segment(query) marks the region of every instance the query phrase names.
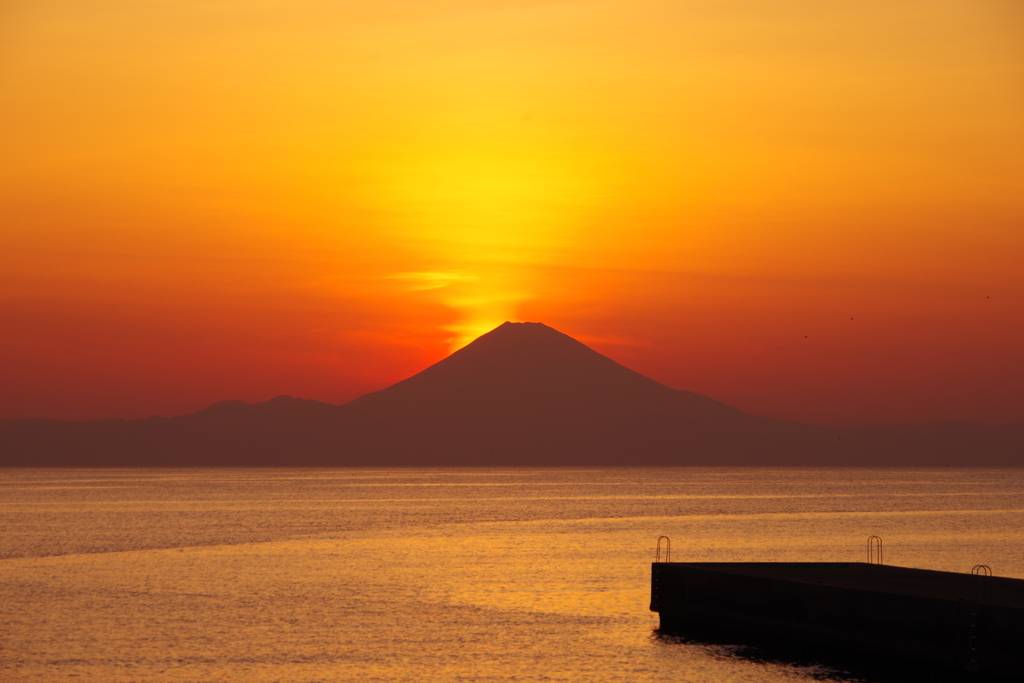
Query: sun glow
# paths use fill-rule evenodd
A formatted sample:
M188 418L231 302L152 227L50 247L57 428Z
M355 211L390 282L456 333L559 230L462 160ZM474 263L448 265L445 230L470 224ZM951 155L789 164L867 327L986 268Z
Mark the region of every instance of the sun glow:
M454 334L450 342L454 351L505 320L517 320L520 305L537 295L530 267L557 262L578 242L588 207L594 205L597 194L583 173L548 155L524 153L506 149L486 154L455 155L440 149L417 158L387 165L379 205L390 208L396 239L412 250L431 269L389 276L408 284L409 289L429 291L434 301L454 310L458 319L442 328Z

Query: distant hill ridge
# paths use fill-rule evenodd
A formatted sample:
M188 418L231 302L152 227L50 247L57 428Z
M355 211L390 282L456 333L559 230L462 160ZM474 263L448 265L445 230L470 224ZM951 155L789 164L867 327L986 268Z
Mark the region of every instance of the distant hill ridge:
M695 393L672 389L623 366L543 323L505 323L443 360L402 381L339 406L282 396L257 404L223 400L191 415L130 420L110 419L81 422L42 419L0 420L0 466L472 466L701 465L1024 465L1024 423L995 426L954 423L891 426L823 427L754 416Z

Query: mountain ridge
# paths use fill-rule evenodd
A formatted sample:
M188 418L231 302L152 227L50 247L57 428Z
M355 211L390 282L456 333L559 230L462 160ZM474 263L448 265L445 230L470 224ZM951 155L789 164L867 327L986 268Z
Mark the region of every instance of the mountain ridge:
M505 323L411 377L338 406L313 400L282 396L252 404L236 400L220 401L190 415L74 422L40 418L0 421L0 466L414 466L759 465L1024 465L1024 422L993 426L968 423L839 427L811 425L752 415L697 393L673 389L624 366L543 323Z

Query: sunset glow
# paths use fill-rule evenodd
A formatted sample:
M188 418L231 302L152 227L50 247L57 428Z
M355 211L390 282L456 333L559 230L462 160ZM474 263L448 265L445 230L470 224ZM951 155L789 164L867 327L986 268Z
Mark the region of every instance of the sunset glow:
M506 320L543 321L656 380L759 414L811 422L886 422L951 419L993 423L1024 420L1024 18L1024 8L1007 0L907 0L848 3L675 0L412 0L195 3L45 0L7 3L0 15L0 418L175 415L232 397L254 402L284 393L339 403L409 376Z

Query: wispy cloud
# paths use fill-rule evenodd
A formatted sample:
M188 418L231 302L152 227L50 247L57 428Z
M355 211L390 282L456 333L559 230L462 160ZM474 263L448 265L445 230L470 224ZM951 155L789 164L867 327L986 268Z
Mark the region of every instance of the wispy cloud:
M452 272L412 272L398 273L387 276L385 278L406 282L408 291L420 291L440 289L453 284L480 280L479 276L461 272L454 271Z

